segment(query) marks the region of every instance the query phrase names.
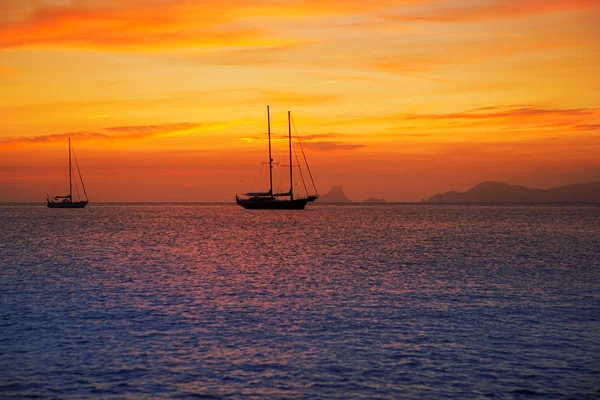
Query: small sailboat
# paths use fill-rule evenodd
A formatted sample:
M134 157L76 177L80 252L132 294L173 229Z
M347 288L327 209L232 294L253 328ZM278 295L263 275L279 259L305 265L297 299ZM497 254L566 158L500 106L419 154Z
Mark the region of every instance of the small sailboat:
M269 170L269 191L265 192L252 192L244 193L245 198L240 198L236 193L236 203L246 209L258 209L299 210L304 209L307 203L315 201L318 197L317 191L301 145L298 139L304 158L313 187L315 194L304 197L294 197L293 171L292 152L291 114L288 110L288 127L289 161L289 173L290 187L289 191L282 193L273 193L273 161L271 149L271 139L270 116L269 106L267 106L268 134Z
M47 198L47 206L50 208L84 208L88 203L88 199L87 195L81 174L76 157L75 158L75 162L79 178L85 198L85 200L82 200L79 195L79 189L76 180L75 183L78 200L74 201L72 187L73 179L73 175L71 158L72 150L70 138L68 139L69 149L69 194L64 196L55 196L51 199Z

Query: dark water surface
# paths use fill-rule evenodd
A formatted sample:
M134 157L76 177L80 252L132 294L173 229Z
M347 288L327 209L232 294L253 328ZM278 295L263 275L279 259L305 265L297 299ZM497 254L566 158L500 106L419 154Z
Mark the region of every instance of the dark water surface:
M435 206L429 205L315 206L303 211L247 211L232 205L184 205L90 206L83 210L63 210L29 206L0 206L0 397L87 398L383 398L396 399L485 398L600 399L600 206Z

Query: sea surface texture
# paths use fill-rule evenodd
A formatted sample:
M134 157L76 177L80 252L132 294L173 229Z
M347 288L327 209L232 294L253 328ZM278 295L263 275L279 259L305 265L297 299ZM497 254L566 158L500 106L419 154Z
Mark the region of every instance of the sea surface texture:
M445 398L476 399L600 399L600 206L481 206L441 205L313 206L303 211L249 211L230 205L91 205L82 210L49 209L39 206L0 206L0 398L98 398L441 399Z

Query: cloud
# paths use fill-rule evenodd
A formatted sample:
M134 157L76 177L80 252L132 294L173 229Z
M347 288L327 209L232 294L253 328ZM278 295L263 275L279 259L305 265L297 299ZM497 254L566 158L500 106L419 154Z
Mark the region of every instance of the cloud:
M599 5L598 0L572 0L568 1L560 0L523 0L515 1L494 0L483 2L468 2L466 6L461 6L454 2L451 2L452 6L436 7L427 7L427 11L402 14L383 15L384 18L395 21L418 21L447 23L460 22L483 21L502 18L511 18L559 12L579 11L594 7Z
M264 99L266 101L270 103L280 103L289 105L308 104L317 104L334 101L338 99L340 95L334 94L321 94L290 91L261 90L261 95Z
M380 72L390 73L407 77L442 83L453 83L454 81L449 79L439 78L423 75L423 73L433 72L445 67L457 64L459 62L444 59L439 55L433 58L412 57L408 55L399 54L383 57L374 57L367 66L367 68ZM460 63L468 63L465 59Z
M330 75L324 78L329 80L327 81L336 82L340 81L345 82L366 82L377 83L386 85L388 84L380 79L365 76L353 75Z
M265 22L271 20L276 21L340 16L380 9L393 2L382 0L367 2L354 2L349 5L339 1L327 0L318 1L310 0L287 2L250 2L246 0L224 0L216 2L175 0L135 1L122 2L114 0L107 0L102 2L84 1L69 2L63 5L32 2L26 7L9 7L0 31L0 47L6 48L27 46L50 47L78 47L99 49L156 50L166 50L185 47L195 49L219 46L270 46L288 43L284 29L276 33L272 27L277 24Z
M203 124L193 123L167 123L169 124L151 125L136 125L118 126L105 128L106 131L113 132L122 137L129 138L140 138L160 135L187 132L203 126Z
M323 139L338 138L344 135L338 133L331 132L329 133L305 135L300 136L300 140L303 148L320 151L334 151L353 150L367 146L364 144L356 144L327 140L320 140ZM266 135L263 136L243 137L238 138L238 140L251 143L262 142L266 142L267 140ZM274 141L283 142L287 143L288 137L287 135L272 135L271 140Z
M19 137L11 137L4 139L0 139L0 148L15 147L31 144L37 144L63 142L69 137L78 141L100 140L107 141L139 139L156 138L177 136L192 133L200 129L209 129L220 126L219 124L179 123L167 123L158 125L119 126L103 128L101 132L85 131L78 131L28 137L23 136Z
M399 140L404 142L412 139L406 134L420 133L424 135L421 141L416 135L413 139L422 142L438 143L487 141L502 142L512 139L521 142L549 137L572 137L581 136L590 139L592 134L600 131L600 108L555 108L530 105L516 107L492 106L447 113L395 113L349 118L335 117L336 127L351 126L353 130L368 129L378 129L379 133L370 136L370 140L378 138L380 143L390 140Z
M274 44L282 41L266 38L266 28L237 24L235 20L243 18L243 8L222 12L221 4L206 2L164 1L151 3L137 2L121 5L114 1L108 1L96 5L77 2L66 6L39 4L32 6L32 10L28 17L20 21L5 24L0 31L0 47L40 46L83 47L122 49L138 48L143 49L162 49L176 47L193 47L228 46L265 43ZM242 1L227 0L233 4L239 6Z
M304 135L300 138L302 142L326 138L340 137L343 134L337 133L332 132L330 133Z
M580 117L598 115L600 109L568 109L546 108L531 106L509 109L503 109L506 107L497 106L493 107L483 107L463 112L442 114L398 114L403 120L477 120L500 119L539 119L543 117L571 117L575 116Z
M61 142L69 138L75 138L79 140L104 139L110 139L110 136L99 132L83 131L76 132L68 132L57 134L44 135L29 137L22 136L20 137L11 137L4 139L0 139L0 148L4 145L36 144L43 143L48 143Z
M299 140L303 143L308 141L312 141L321 139L339 137L343 135L336 133L325 133L321 134L302 135ZM244 141L248 142L267 141L266 133L262 136L242 137L238 138L238 140ZM281 135L277 135L272 132L271 135L272 140L283 140L288 141L288 134Z
M258 90L251 88L236 88L232 89L198 90L194 91L178 92L162 96L143 96L117 97L109 99L102 99L84 98L75 100L40 102L0 106L0 113L12 115L16 113L25 113L29 114L34 113L38 115L46 112L51 114L55 113L59 113L69 108L75 109L84 108L90 108L97 111L98 115L113 109L126 110L157 107L190 106L190 99L201 98L211 99L220 94L225 94L245 92L254 93Z
M284 63L287 61L290 65L294 62L290 56L295 50L309 47L319 43L315 41L301 40L290 40L286 44L276 45L245 46L242 50L238 48L232 49L217 49L199 54L183 55L178 55L172 58L179 61L213 65L248 66L248 65L257 66L267 65L275 63Z
M431 47L427 49L417 48L412 44L408 44L400 51L396 50L375 54L362 63L363 67L369 70L428 80L441 83L457 83L456 80L422 75L426 73L435 73L454 68L462 68L467 65L473 65L522 54L531 55L538 52L543 53L547 51L577 46L581 44L578 40L568 36L550 40L542 35L522 37L520 36L488 37L482 34L474 37L466 37L459 40L451 38L436 38L430 43ZM455 91L463 87L451 89Z
M579 130L588 131L599 131L600 133L600 123L595 123L597 124L584 124L576 125L572 128Z
M353 150L364 147L366 146L363 144L348 144L339 142L327 141L320 142L314 142L302 143L305 148L321 151L332 151L349 150Z
M0 75L3 74L12 74L16 72L16 69L14 68L0 66Z
M493 106L481 107L460 112L444 113L394 113L383 115L369 116L354 118L337 118L335 123L347 125L381 123L397 123L409 121L427 121L431 122L440 121L450 123L485 121L497 123L502 122L518 122L549 123L553 121L571 122L571 126L582 125L591 119L600 118L600 108L578 108L570 109L550 108L531 105L518 105L516 106Z

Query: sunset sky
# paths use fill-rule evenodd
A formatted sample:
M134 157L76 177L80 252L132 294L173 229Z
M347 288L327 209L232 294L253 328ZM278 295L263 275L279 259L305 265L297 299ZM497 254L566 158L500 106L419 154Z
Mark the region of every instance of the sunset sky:
M271 106L276 161L285 161L286 112L291 110L320 194L339 184L353 201L382 196L389 201L418 201L440 191L464 190L486 179L543 188L600 179L600 0L425 0L421 1L247 0L194 1L190 0L0 0L0 202L43 202L46 196L68 192L67 137L71 137L91 201L232 201L236 192L266 189L261 162L266 161L266 104Z

